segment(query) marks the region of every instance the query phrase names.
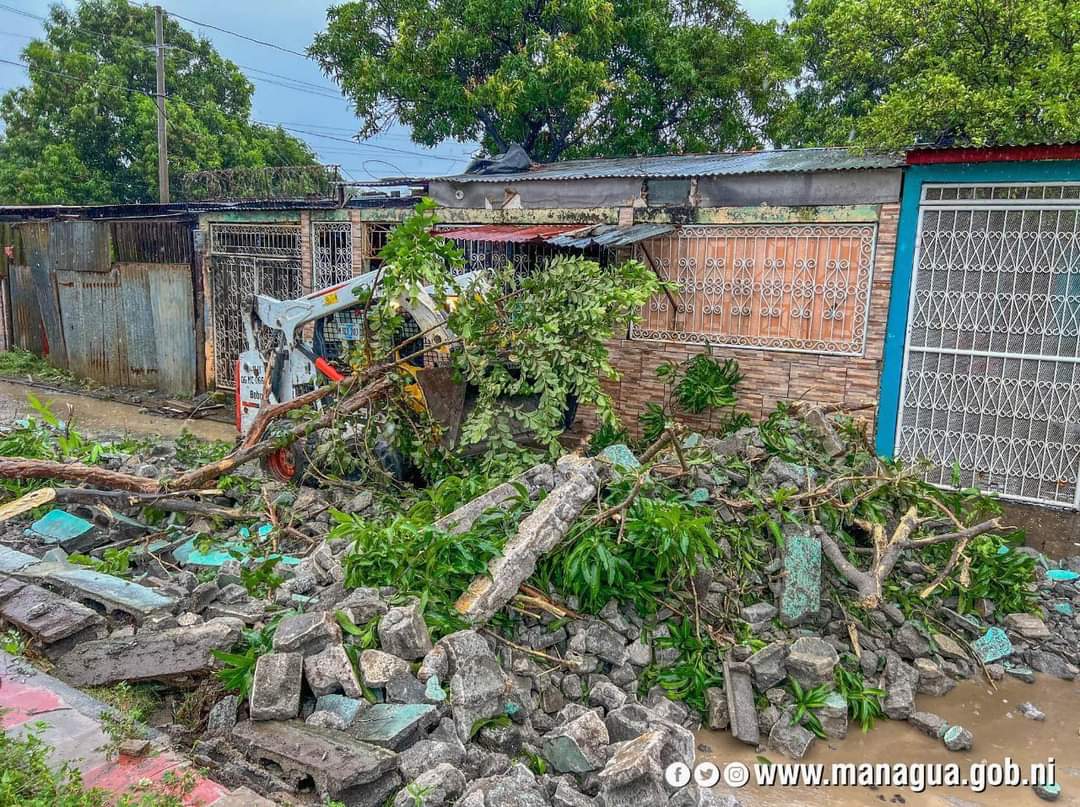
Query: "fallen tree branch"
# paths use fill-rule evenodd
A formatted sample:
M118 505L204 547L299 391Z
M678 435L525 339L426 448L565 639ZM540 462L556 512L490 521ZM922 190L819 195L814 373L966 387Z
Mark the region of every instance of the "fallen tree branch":
M859 569L846 556L836 540L823 529L818 528L817 533L823 552L840 574L857 589L861 604L868 609L880 606L884 583L904 551L949 542L958 542L953 554L941 575L921 596L926 597L942 582L955 565L967 543L978 535L1002 530L1000 519L995 518L957 531L919 539L911 539L911 535L920 525L916 507L912 506L903 516L891 536L886 539L881 525L870 525L874 544L872 561L868 570Z
M160 493L160 487L157 480L78 463L69 463L13 457L0 458L0 478L11 479L53 479L91 484L97 487L144 493Z
M235 508L229 508L196 500L167 495L101 490L89 488L56 488L55 502L63 503L94 504L106 501L114 506L139 507L152 507L162 511L200 515L234 521L253 519L258 515Z

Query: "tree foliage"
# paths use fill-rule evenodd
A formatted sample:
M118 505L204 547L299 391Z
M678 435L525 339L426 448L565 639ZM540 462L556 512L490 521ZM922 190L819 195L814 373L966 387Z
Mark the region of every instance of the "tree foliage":
M853 142L867 147L902 148L916 142L976 144L1066 141L1080 139L1080 95L1075 88L1080 71L1080 2L1065 0L795 0L790 33L805 67L792 103L777 121L778 142L791 145L820 145Z
M790 76L785 45L773 23L754 23L732 0L355 0L329 9L327 30L317 36L310 51L353 101L365 135L375 134L395 119L412 127L414 140L430 146L447 139L480 140L489 152L503 151L511 141L521 143L534 159L676 153L752 147L762 142L764 121L784 100L783 81Z
M154 13L151 7L130 5L124 0L82 0L75 10L54 4L45 25L45 39L32 41L21 54L29 69L30 85L7 92L0 101L0 114L6 130L0 140L0 200L12 203L122 203L151 201L157 198ZM170 176L208 169L308 164L315 160L309 147L282 131L250 122L252 86L233 63L221 57L206 39L197 38L166 17L166 81Z

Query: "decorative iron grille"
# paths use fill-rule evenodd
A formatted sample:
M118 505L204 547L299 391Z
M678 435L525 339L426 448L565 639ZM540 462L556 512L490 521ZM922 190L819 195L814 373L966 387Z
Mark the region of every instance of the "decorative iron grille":
M632 326L632 339L860 356L863 352L874 254L876 224L821 225L791 225L729 225L681 227L676 233L640 243L636 249L637 258L651 262L661 276L678 284L671 298L664 294L657 295L645 307L642 324Z
M321 289L347 281L352 277L352 227L350 222L312 222L313 274L313 289Z
M928 479L934 483L973 486L1015 500L1080 507L1080 227L1080 185L926 187L921 205L896 447L897 456L909 459L926 458L933 464Z
M244 343L243 317L256 293L266 294L280 299L293 299L303 295L301 260L301 225L258 225L210 224L210 273L216 385L221 388L232 388L235 384L235 363ZM258 336L261 348L265 350L271 346L270 332L263 328Z

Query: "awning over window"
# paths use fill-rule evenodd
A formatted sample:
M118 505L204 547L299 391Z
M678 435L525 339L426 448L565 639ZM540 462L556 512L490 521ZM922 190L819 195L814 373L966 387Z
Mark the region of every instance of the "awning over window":
M500 224L463 227L436 232L441 236L449 239L512 243L546 242L553 237L584 229L582 224L556 225L504 225Z

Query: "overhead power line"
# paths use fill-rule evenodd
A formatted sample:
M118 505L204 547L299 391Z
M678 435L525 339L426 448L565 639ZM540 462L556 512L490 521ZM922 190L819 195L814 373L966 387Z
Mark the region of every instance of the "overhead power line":
M46 18L0 2L0 9L18 15L43 22L45 22Z
M284 130L308 135L350 144L359 147L377 149L383 151L423 157L450 162L456 162L464 158L454 158L422 152L394 148L371 143L361 142L313 131L277 124ZM255 121L263 125L273 126L273 124L261 121Z
M17 61L0 58L0 63L3 63L19 67L29 72L32 70L46 74L52 75L86 84L89 80L83 76L77 76L70 74L38 67L34 67L23 61ZM119 84L108 82L98 81L93 83L99 84L99 85L136 93L153 97L154 93L141 89Z
M256 38L225 28L193 19L176 13L172 11L167 11L169 15L187 22L234 36L259 45L298 56L305 59L311 58L306 54L281 45Z

